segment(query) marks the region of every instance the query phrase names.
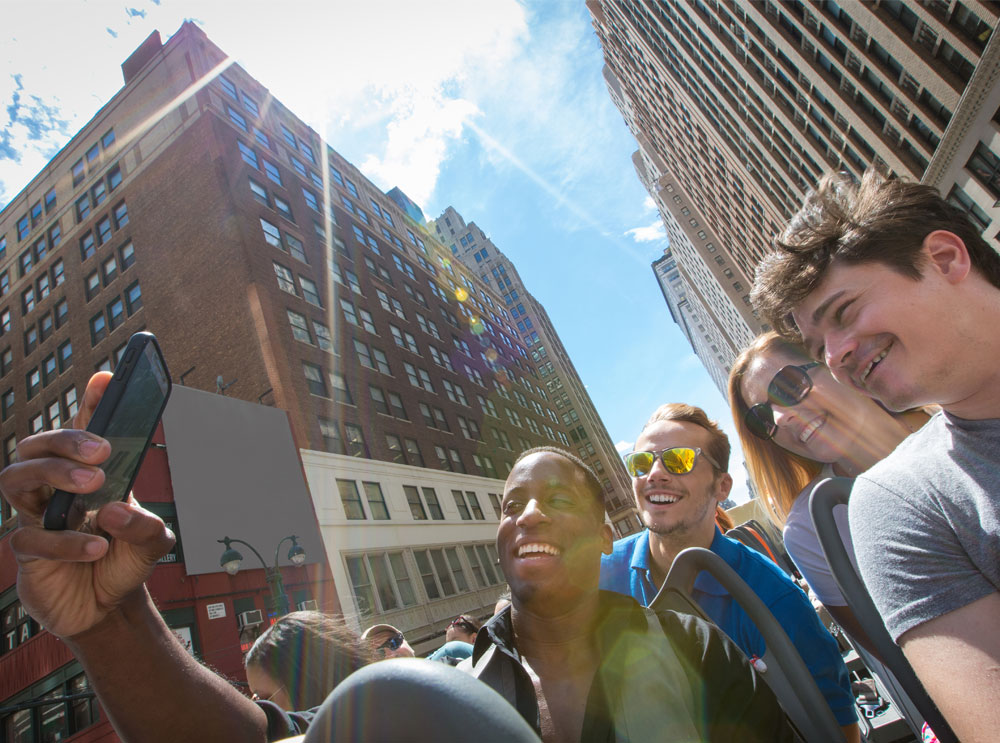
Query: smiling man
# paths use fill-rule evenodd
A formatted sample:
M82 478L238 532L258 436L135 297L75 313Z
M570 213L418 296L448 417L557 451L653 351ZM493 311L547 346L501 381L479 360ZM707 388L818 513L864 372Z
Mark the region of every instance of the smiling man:
M646 605L656 596L676 555L690 546L709 549L724 559L761 598L794 643L850 742L859 739L855 708L847 671L834 639L822 625L807 597L773 562L740 543L722 535L715 523L716 506L729 495L733 480L727 472L730 450L728 438L700 408L682 404L662 405L648 421L626 460L638 509L646 530L616 542L611 553L602 559L600 585L604 589L626 594ZM696 580L692 596L708 616L750 657L763 657L765 650L764 641L753 622L718 582L704 572Z
M851 494L849 521L860 570L888 629L961 740L995 740L1000 718L1000 474L1000 257L962 210L941 198L934 188L885 178L869 171L859 185L842 176L827 175L808 197L758 271L753 294L755 305L780 332L803 340L815 357L825 362L836 378L897 411L936 402L943 410L887 457L857 479Z
M737 649L717 629L697 618L668 611L653 613L627 597L598 590L601 554L611 551L611 530L605 519L601 484L581 460L559 449L544 447L523 452L506 480L497 543L501 566L510 586L512 603L479 630L471 660L459 665L505 696L546 741L676 740L681 741L781 741L790 739L789 727L772 693L755 675Z

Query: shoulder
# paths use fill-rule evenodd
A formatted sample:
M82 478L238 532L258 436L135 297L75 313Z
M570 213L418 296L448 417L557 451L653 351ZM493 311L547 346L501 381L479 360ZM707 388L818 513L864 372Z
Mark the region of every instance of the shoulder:
M746 583L751 586L764 602L768 604L788 592L793 591L800 593L802 592L777 565L760 553L732 539L718 533L710 549L724 559Z
M646 536L647 532L644 530L635 534L625 537L614 542L611 554L607 555L602 555L602 568L614 568L629 565L633 556L640 547L646 544Z

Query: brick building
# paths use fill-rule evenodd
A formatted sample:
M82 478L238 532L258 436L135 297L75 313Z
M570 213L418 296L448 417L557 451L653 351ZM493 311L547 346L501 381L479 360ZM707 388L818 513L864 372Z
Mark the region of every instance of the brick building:
M488 612L502 584L492 545L502 481L520 450L545 443L570 447L570 437L501 298L415 221L189 22L163 44L155 32L122 65L125 85L0 213L0 437L5 465L11 462L19 438L62 425L73 415L90 374L113 366L132 332L145 328L157 335L177 386L164 420L163 449L151 451L136 487L137 497L174 522L184 548L156 571L149 587L169 623L207 662L238 681L248 613L269 611L263 568L229 576L218 568L220 530L257 530L265 556L286 532L268 523L300 487L312 511L317 543L305 568L281 568L292 603L344 612L356 626L388 620L407 632L419 652L434 647L450 619L462 611ZM64 647L27 618L17 601L7 538L17 517L4 502L0 506L0 616L5 636L0 655L0 722L8 739L98 740L112 735L91 701L65 695L85 689L85 680ZM208 484L197 482L218 446L244 440L251 465L268 464L268 453L254 450L259 424L289 439L297 467L271 493L249 481L235 493L224 476ZM231 422L216 439L200 439L221 417Z

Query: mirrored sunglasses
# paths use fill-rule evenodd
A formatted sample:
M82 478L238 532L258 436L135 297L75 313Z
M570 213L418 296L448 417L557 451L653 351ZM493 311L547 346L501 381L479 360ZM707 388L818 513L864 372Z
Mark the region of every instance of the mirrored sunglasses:
M399 649L405 640L404 635L398 632L378 646L377 645L377 650L387 649L394 651Z
M658 456L667 471L673 474L681 475L689 473L694 469L699 455L704 456L716 469L721 471L721 467L711 456L696 447L674 447L658 451L642 451L632 452L624 456L626 469L632 477L642 477L649 474Z
M777 432L777 425L774 419L772 404L784 407L792 407L801 403L813 388L813 383L808 370L821 366L821 362L810 362L802 365L789 365L780 369L772 379L768 387L768 401L754 405L745 413L744 422L751 433L761 439L770 440Z

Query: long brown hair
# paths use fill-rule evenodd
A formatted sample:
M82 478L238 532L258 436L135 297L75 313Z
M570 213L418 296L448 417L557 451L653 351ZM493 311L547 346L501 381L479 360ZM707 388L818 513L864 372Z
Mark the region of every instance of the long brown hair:
M761 335L742 352L731 368L728 385L730 407L743 450L746 463L751 478L773 521L782 528L793 503L803 488L821 472L822 464L785 450L771 440L764 440L752 434L743 420L749 408L741 389L742 380L753 361L761 355L779 353L808 362L809 358L802 346L789 342L773 331Z

